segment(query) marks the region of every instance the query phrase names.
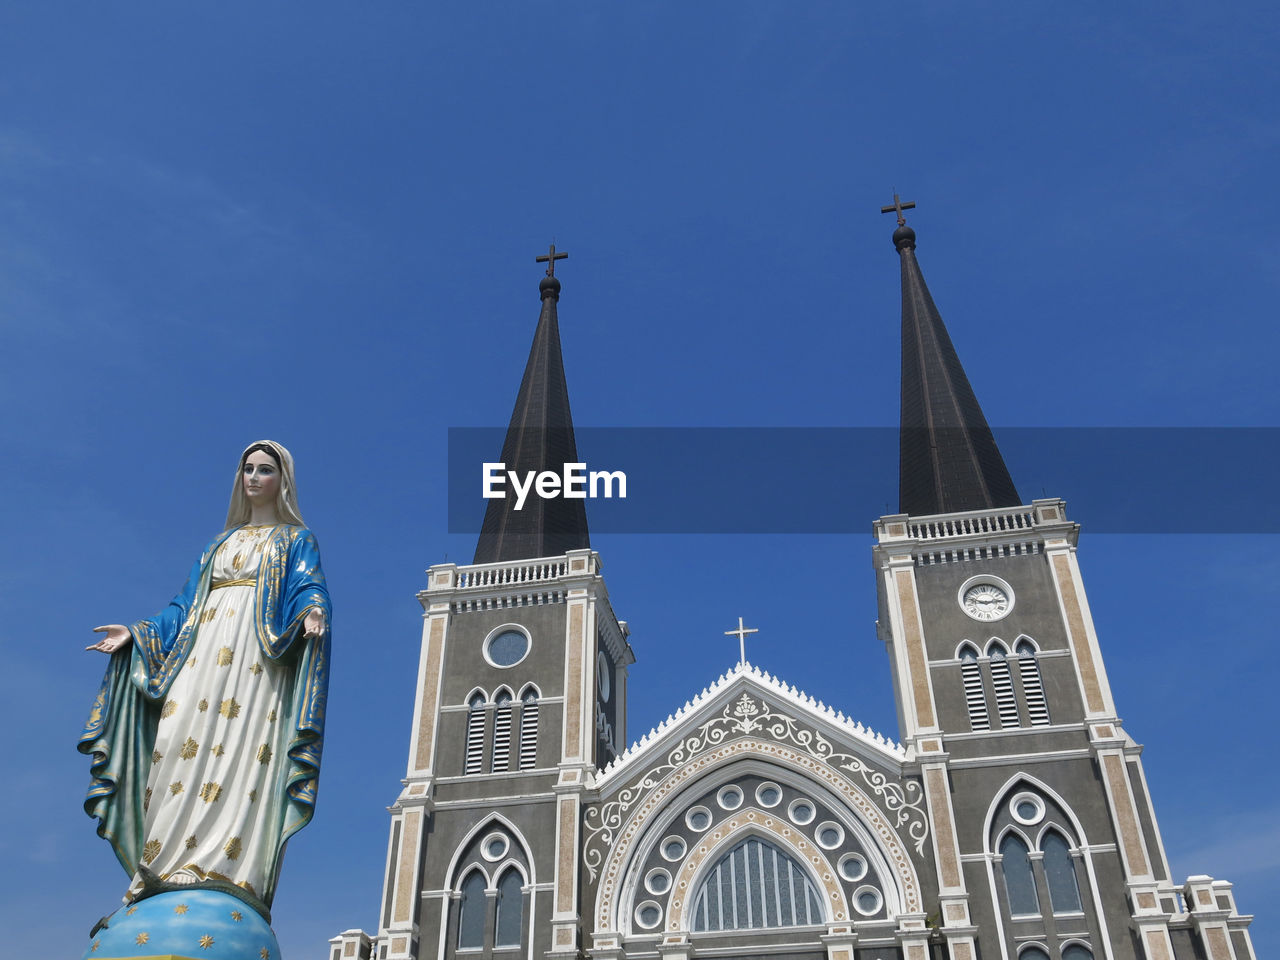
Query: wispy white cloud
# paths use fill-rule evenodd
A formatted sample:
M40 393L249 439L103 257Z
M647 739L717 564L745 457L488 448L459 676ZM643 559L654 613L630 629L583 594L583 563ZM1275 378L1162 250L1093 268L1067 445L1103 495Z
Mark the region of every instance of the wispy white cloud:
M1280 872L1280 807L1242 812L1226 821L1207 826L1208 837L1199 838L1197 845L1184 849L1174 848L1169 851L1173 876L1179 879L1196 874L1204 874L1234 882L1238 880L1263 874Z

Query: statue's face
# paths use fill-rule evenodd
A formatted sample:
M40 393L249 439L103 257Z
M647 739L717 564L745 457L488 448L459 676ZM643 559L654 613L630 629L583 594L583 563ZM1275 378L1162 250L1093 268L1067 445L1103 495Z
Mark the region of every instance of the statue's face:
M253 451L247 458L242 471L242 480L244 492L250 503L255 505L274 503L280 486L279 471L273 458L266 451Z

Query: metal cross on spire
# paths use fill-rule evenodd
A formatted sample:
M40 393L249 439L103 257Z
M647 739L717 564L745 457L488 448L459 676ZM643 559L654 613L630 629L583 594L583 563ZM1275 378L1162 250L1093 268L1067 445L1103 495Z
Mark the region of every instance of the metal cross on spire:
M896 212L897 216L897 222L899 226L904 226L906 222L902 212L907 209L912 209L916 207L915 201L905 203L901 201L899 195L895 192L894 197L894 201L892 205L882 207L881 212L884 213Z
M746 663L745 648L745 635L758 632L758 628L745 628L743 619L740 615L738 619L738 626L736 630L725 631L725 635L736 635L740 642L740 663Z
M546 275L549 277L554 277L554 269L555 261L568 258L567 252L557 252L553 241L550 246L548 255L540 255L535 258L536 262L540 263L544 262L548 264Z

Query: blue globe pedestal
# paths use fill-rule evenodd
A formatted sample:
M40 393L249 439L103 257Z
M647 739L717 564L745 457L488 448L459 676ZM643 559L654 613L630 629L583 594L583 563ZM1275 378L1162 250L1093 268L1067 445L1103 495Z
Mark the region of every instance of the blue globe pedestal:
M94 936L83 960L116 960L146 958L150 960L280 960L280 951L273 931L261 915L235 896L216 890L194 888L188 891L169 891L120 907Z

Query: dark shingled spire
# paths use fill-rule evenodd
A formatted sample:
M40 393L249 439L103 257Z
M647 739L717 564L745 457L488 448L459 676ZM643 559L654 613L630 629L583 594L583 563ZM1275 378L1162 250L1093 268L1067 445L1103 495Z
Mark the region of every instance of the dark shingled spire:
M554 275L554 261L563 258L552 249L548 269L539 287L543 305L502 450L501 461L524 477L528 471L550 470L562 474L563 464L580 462L577 454L558 329L557 306L561 285ZM505 562L562 554L569 550L590 547L584 499L543 499L531 491L521 510L515 510L516 499L508 487L507 499L492 499L488 503L473 563Z
M1021 501L944 324L926 286L915 255L915 233L902 219L899 207L899 225L892 237L900 256L902 284L902 355L899 512L914 515L927 515L1020 505Z

